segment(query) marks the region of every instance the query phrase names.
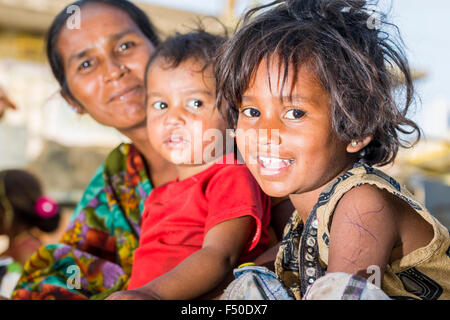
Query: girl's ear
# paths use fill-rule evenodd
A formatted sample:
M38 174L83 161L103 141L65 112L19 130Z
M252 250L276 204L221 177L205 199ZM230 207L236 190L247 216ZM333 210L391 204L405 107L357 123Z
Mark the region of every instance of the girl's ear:
M371 136L367 136L369 137L366 137L361 140L357 140L355 139L350 142L347 146L346 151L349 153L356 153L360 151L366 147L372 140L373 137Z
M86 110L82 107L80 105L71 95L64 90L60 90L60 93L61 95L64 99L71 107L76 113L81 115L86 113Z

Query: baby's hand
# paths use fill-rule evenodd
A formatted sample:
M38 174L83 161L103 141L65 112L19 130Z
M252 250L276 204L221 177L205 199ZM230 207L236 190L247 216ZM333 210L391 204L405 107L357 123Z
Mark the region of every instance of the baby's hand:
M139 289L135 289L133 290L119 291L112 294L104 300L155 300L159 299L158 296L157 296L150 291Z

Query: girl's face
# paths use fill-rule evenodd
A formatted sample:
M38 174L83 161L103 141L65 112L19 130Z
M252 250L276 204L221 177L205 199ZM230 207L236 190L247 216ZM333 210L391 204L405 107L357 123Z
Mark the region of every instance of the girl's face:
M149 67L147 77L148 94L147 99L147 129L149 140L157 152L170 162L179 165L201 165L212 161L223 153L224 144L223 140L226 128L226 124L215 107L215 80L211 66L202 72L203 62L190 59L173 68L168 65L163 58L157 58Z
M144 73L146 64L154 48L152 44L144 35L137 26L125 12L112 6L101 4L89 4L81 8L81 29L70 29L64 26L59 35L57 43L57 49L62 59L69 89L76 101L69 97L65 97L80 113L87 112L97 121L102 124L124 130L145 124L146 111L145 106Z
M243 156L248 167L264 191L270 196L279 197L295 193L306 193L318 190L347 169L352 164L352 157L346 150L346 144L340 141L332 128L332 120L330 110L329 96L320 84L315 80L314 73L303 67L298 71L298 78L291 90L292 77L291 72L280 95L282 76L279 71L277 59L273 59L268 70L265 59L260 64L248 88L243 95L243 100L240 108L236 134L238 147ZM251 129L256 130L256 135L247 134Z

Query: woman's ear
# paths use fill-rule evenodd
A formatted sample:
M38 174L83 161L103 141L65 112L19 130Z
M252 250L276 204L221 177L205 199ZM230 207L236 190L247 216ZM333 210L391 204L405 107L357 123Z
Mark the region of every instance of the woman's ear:
M81 106L69 93L64 90L60 90L60 93L61 95L64 99L76 113L81 115L86 113L85 109L82 107Z
M366 147L372 140L373 137L371 136L367 136L369 137L366 137L361 140L353 139L347 146L346 151L349 153L356 153L360 151Z

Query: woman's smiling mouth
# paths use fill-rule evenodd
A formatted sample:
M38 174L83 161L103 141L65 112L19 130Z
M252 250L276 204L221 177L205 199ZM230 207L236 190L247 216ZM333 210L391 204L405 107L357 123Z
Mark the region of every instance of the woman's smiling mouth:
M136 95L141 93L143 91L142 90L141 86L137 85L138 86L129 87L119 91L113 94L113 95L109 100L108 102L111 102L124 101L133 97Z

